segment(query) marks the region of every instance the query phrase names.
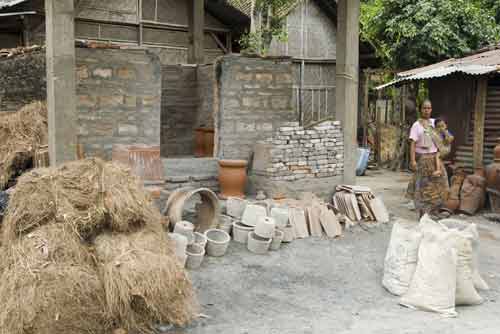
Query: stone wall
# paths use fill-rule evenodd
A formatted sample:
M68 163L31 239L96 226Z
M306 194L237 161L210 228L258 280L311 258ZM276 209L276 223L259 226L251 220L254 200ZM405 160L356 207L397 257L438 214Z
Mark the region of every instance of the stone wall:
M142 143L150 145L160 145L160 110L161 88L161 68L158 58L147 51L143 50L93 49L77 48L76 53L77 88L77 105L79 125L79 143L83 144L86 156L100 156L110 159L113 144L125 144Z
M213 65L199 65L197 69L197 78L199 102L197 116L197 127L210 128L214 128L214 95L215 81L214 74L215 74Z
M217 83L215 120L216 136L216 156L223 159L249 159L253 149L253 145L259 140L263 140L271 136L281 123L295 120L296 116L292 106L293 83L291 62L284 60L241 57L236 55L220 57L217 63Z
M249 176L249 186L247 190L250 193L255 193L259 190L264 190L269 197L286 196L298 198L302 192L312 192L329 201L336 185L342 182L344 163L344 156L343 135L340 122L336 121L327 121L307 129L299 126L298 122L285 123L276 131L272 137L255 145L254 150L253 164Z
M342 175L343 169L343 134L339 121L327 121L306 130L296 122L288 123L278 129L273 136L264 143L257 144L256 147L252 172L257 175L262 175L268 177L272 180L295 180L307 178L321 178Z
M5 112L13 112L18 110L26 104L36 100L46 100L46 80L45 53L42 51L36 51L0 60L0 113Z

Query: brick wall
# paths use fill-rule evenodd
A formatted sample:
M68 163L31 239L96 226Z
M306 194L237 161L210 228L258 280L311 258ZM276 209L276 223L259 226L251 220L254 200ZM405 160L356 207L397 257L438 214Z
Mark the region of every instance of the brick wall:
M162 156L166 157L181 156L192 156L194 153L194 139L195 129L200 127L207 128L213 128L213 93L214 89L213 74L213 65L196 66L184 65L168 65L162 67L161 144Z
M271 180L283 180L290 181L309 178L325 178L342 175L344 150L343 145L343 134L339 121L327 121L310 128L305 129L296 122L284 124L265 142L256 145L253 167L252 172L256 175L266 176Z
M0 59L0 113L5 112L13 112L18 110L26 104L36 100L46 100L46 81L45 54L42 50L33 52L20 55L5 59Z
M216 153L219 158L230 159L248 159L256 141L265 139L271 136L281 123L295 120L296 116L292 106L293 81L290 61L242 57L235 55L220 57L217 63L217 88L216 99L217 110L215 114L216 138Z

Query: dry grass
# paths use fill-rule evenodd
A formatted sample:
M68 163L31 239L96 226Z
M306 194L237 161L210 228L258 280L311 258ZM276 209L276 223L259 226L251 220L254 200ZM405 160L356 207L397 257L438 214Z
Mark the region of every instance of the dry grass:
M47 144L48 130L47 109L45 103L37 101L27 105L15 113L11 113L0 118L0 190L5 189L10 182L23 171L27 168L32 165L34 151L38 146Z
M95 239L96 256L100 264L100 274L105 287L108 310L113 319L127 330L138 330L142 333L152 333L151 325L155 323L168 323L182 326L194 319L197 307L191 283L184 270L180 265L168 240L164 233L160 234L150 230L128 234L103 234Z

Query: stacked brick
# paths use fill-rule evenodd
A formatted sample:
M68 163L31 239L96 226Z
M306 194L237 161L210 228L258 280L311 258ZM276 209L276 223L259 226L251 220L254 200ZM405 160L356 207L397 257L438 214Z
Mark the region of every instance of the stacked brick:
M343 171L343 162L344 154L342 129L339 121L325 121L314 127L305 129L296 122L287 123L280 127L273 137L265 143L270 146L267 167L263 170L257 173L268 177L272 180L279 180L290 181L309 178L322 178L342 175Z

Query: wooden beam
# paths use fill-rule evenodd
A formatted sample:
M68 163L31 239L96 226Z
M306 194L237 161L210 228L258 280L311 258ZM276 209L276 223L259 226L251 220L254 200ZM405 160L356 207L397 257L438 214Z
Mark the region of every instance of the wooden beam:
M189 32L189 43L190 47L189 48L188 63L193 64L202 64L204 61L204 27L205 15L204 0L188 0Z
M484 128L485 116L486 102L488 83L488 77L481 77L477 82L477 89L475 101L474 114L474 127L473 150L473 156L474 168L479 168L484 166Z
M210 35L219 47L223 50L225 54L227 54L229 53L227 48L226 47L219 39L215 33L211 32L209 32Z

